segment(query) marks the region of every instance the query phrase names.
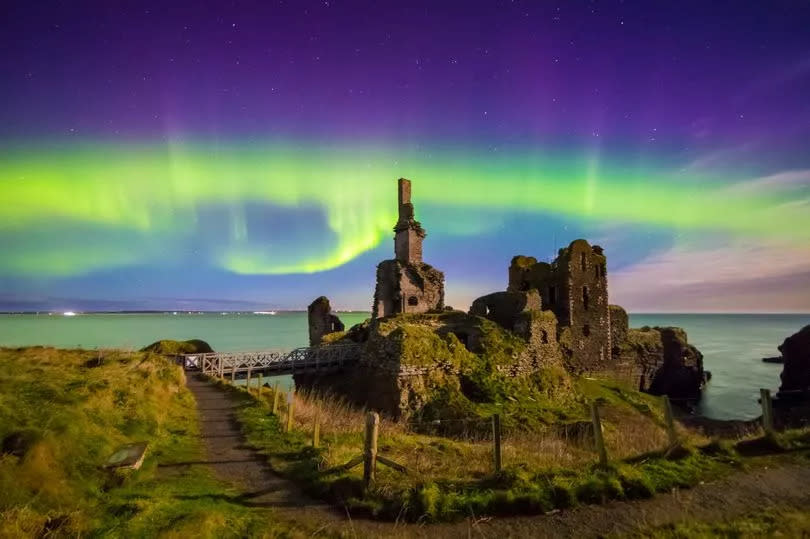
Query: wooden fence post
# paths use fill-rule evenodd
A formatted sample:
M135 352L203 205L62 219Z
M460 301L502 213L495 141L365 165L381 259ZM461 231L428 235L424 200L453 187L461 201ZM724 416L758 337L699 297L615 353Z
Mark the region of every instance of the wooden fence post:
M231 384L234 385L235 385L235 375L236 369L234 364L232 364L231 369Z
M290 391L288 394L288 407L287 414L286 431L287 433L291 432L292 428L294 413L294 391Z
M496 473L500 472L501 468L501 430L500 415L495 413L492 417L493 439L493 445L494 468Z
M599 465L602 467L607 467L608 461L606 449L604 443L600 418L597 403L591 403L591 411L594 434L595 445L599 456Z
M257 393L260 398L262 395L264 382L263 381L264 376L262 371L258 378L258 388Z
M364 452L364 470L363 481L366 488L375 480L377 452L377 444L379 429L379 414L374 412L367 413Z
M319 447L320 433L320 406L316 410L314 421L313 432L312 445L315 449Z
M274 392L273 401L272 414L277 415L278 414L279 400L280 396L279 389L279 385L277 381L274 385L273 392Z
M760 399L762 410L762 418L763 428L767 436L772 436L774 433L774 423L772 403L771 395L769 390L764 388L760 390L761 399Z
M668 435L670 448L678 445L678 440L671 403L668 396L664 394L663 398L664 412L664 417Z

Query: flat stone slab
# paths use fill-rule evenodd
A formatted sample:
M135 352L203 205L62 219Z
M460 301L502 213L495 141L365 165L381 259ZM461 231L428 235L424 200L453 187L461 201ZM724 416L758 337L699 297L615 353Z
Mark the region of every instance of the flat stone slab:
M104 466L106 468L118 468L139 469L143 462L148 445L148 442L139 442L124 445L118 448L107 461Z

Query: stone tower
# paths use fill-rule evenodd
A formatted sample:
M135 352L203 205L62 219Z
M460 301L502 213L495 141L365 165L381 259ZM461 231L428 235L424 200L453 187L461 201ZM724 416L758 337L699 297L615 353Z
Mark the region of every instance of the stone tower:
M578 239L559 251L557 258L550 264L536 261L534 257L514 256L509 269L509 291L515 292L537 289L541 296L543 308L553 311L557 318L561 342L570 342L569 350L571 367L578 370L590 370L599 368L611 359L611 327L607 288L606 259L600 246L591 246L585 239ZM570 339L563 338L562 331L568 331Z
M411 202L411 182L401 177L398 181L398 220L394 228L395 259L382 261L377 268L377 280L372 308L372 318L380 318L401 313L420 313L443 308L444 300L444 276L442 272L423 262L422 257L422 245L426 233L414 216L414 208Z
M394 229L395 235L395 259L406 264L422 262L422 243L426 234L420 223L414 219L414 208L411 202L411 182L401 177L398 181L398 206L399 218Z

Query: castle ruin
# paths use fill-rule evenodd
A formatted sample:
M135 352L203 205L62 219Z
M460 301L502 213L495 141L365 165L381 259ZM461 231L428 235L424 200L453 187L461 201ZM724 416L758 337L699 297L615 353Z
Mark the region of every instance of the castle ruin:
M309 340L310 346L315 346L320 344L324 336L332 333L344 331L345 327L341 320L331 312L331 306L329 300L325 296L321 296L308 305L308 316Z
M398 181L398 211L399 217L394 229L395 259L382 261L377 268L377 278L372 309L372 318L376 319L403 313L422 313L433 310L441 310L444 305L444 276L442 272L423 262L422 257L422 243L427 234L414 216L414 208L411 202L411 182L401 177Z
M422 243L427 234L414 216L410 180L398 179L398 220L394 228L394 258L378 264L371 318L345 332L323 296L309 307L310 345L357 344L357 362L343 372L321 375L301 373L294 376L297 387L330 392L398 418L405 417L452 388L476 398L470 370L487 369L486 376L531 377L539 373L569 372L573 374L610 372L628 380L635 388L676 398L696 398L705 379L700 352L687 343L685 332L678 328L655 328L629 329L627 313L619 306L608 304L606 259L602 248L579 238L560 250L555 260L547 264L528 256L514 256L509 267L507 290L481 296L473 302L468 313L444 309L444 273L423 262Z
M540 294L543 307L555 313L561 331L566 327L570 333L571 344L569 366L574 370L591 370L606 364L611 356L611 327L607 285L606 258L600 246L591 246L584 238L573 241L567 248L560 249L557 257L552 263L538 262L534 257L518 256L514 257L509 268L509 279L507 291L514 292L536 289Z

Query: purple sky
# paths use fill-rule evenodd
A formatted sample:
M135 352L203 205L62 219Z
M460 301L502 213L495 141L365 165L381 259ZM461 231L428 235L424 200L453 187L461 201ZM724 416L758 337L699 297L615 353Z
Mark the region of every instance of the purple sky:
M19 151L49 163L54 148L91 147L103 157L105 144L134 148L191 143L225 151L253 144L283 144L293 148L338 148L361 155L364 148L413 152L421 164L491 155L519 157L540 150L565 172L598 157L606 163L600 185L621 185L622 170L649 170L649 181L670 187L708 177L717 185L746 190L759 209L810 200L810 7L807 2L277 2L8 2L0 8L0 195L16 196ZM606 246L611 272L611 299L644 311L810 310L810 247L806 237L788 238L611 218L591 218L547 208L492 207L490 217L498 226L481 234L459 237L443 219L450 211L475 212L434 196L420 204L419 178L414 178L416 210L431 235L425 248L431 262L448 273L448 301L463 307L475 296L505 287L505 269L512 254L542 254L581 235ZM175 305L241 309L240 305L300 308L322 292L334 297L339 307L368 308L375 262L392 255L388 239L326 272L243 276L206 259L193 272L140 253L128 262L45 276L20 264L0 265L0 309L114 305L120 308L170 308ZM216 220L236 206L248 225L307 239L295 245L265 233L264 242L286 255L332 237L323 201L310 200L291 206L285 201L240 196L236 202L170 210L178 221L187 211ZM84 245L132 241L128 230L116 224L56 218L44 210L36 226L0 216L0 241L11 261L51 249L51 240ZM201 227L181 237L169 230L149 232L165 249L190 253L221 250L226 241ZM748 272L734 270L752 256L774 261ZM311 167L307 160L289 158L286 166L297 172ZM494 190L515 180L491 176ZM141 201L148 211L160 206L158 198ZM520 181L534 181L536 171L527 168ZM64 175L53 184L80 180ZM120 192L139 191L123 182Z

